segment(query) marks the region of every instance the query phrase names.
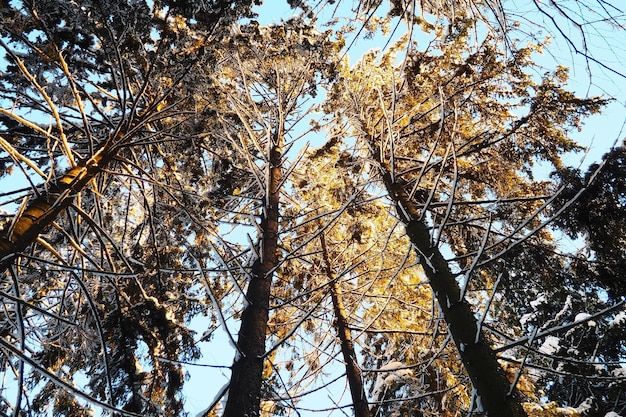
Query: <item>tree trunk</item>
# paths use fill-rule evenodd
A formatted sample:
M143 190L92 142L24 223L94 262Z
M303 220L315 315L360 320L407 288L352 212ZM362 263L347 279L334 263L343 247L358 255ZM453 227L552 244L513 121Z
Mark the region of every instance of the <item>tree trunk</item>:
M273 271L278 261L278 248L280 184L282 180L281 164L283 139L281 130L274 135L269 163L269 180L261 224L261 244L260 253L261 259L257 259L252 266L251 277L246 296L248 305L242 313L240 330L237 344L238 352L232 367L232 374L224 413L224 417L251 417L260 415L260 408L267 325L269 316L269 303Z
M64 210L72 203L75 195L83 190L87 183L93 179L116 155L116 149L111 146L108 140L90 159L69 170L66 174L48 186L47 190L43 190L40 195L32 200L14 222L12 228L7 227L0 232L0 274L4 273L11 264L16 256L34 242L38 237L58 216Z
M343 304L341 290L339 286L338 281L331 269L323 232L320 236L322 251L325 264L325 272L330 281L330 287L335 319L335 325L341 344L341 348L345 364L347 376L354 408L354 413L355 417L369 417L371 415L364 387L360 369L357 363L355 350L348 324L347 317L347 313Z
M429 232L425 223L421 221L419 211L404 189L393 181L389 165L379 160L385 186L390 196L396 202L398 215L405 226L407 235L417 251L421 264L439 305L463 364L472 382L482 409L491 417L521 417L527 415L521 404L521 396L515 388L511 389L511 383L497 360L496 356L478 325L469 303L462 297L460 288L447 262L437 247L433 246Z

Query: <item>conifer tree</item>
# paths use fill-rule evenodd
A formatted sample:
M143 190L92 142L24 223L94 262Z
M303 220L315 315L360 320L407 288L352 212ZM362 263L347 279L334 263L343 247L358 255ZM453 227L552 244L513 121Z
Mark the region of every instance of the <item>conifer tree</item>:
M312 410L360 416L403 415L601 416L623 412L623 307L621 220L623 155L618 147L585 174L565 165L564 155L583 150L570 136L609 102L601 97L579 97L567 90L568 70L563 65L546 72L534 60L549 44L514 39L526 29L504 1L449 0L410 2L288 2L297 15L279 22L255 17L252 1L46 1L0 2L0 179L2 204L6 204L0 234L0 365L5 375L0 414L87 416L98 408L114 415L184 415L186 372L218 353L229 358L217 367L229 380L223 388L207 384L203 416L304 415ZM550 30L587 61L582 64L620 77L619 67L599 59L589 42L592 32L624 26L618 9L612 1L529 2ZM357 42L396 34L409 29L382 48L355 57ZM580 252L565 252L562 232L584 242ZM21 176L24 186L6 182Z

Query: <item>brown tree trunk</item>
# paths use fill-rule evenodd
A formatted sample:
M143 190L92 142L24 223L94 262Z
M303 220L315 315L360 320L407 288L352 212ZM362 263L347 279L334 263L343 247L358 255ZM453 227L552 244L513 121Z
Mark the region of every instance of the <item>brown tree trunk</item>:
M419 210L409 197L405 190L393 181L388 164L378 160L381 167L384 184L390 196L396 203L398 215L405 225L406 232L420 259L420 262L439 305L463 364L471 380L483 410L490 416L505 417L521 417L527 415L521 404L521 396L515 388L511 390L511 384L479 327L470 305L462 296L460 288L447 262L437 247L433 245L427 226L420 219Z
M278 248L280 184L282 180L281 164L283 139L281 130L274 135L269 164L269 182L261 225L261 246L260 251L261 259L257 259L252 266L250 282L246 293L247 305L242 314L237 346L238 350L237 356L233 364L228 396L223 417L251 417L260 415L261 390L263 375L263 371L267 325L269 316L269 303L273 271L278 261L277 252Z
M37 197L32 200L14 222L12 228L7 227L0 232L0 274L4 273L11 264L16 256L35 241L43 230L52 224L59 214L71 204L76 194L82 191L86 184L94 178L116 155L116 149L110 146L107 142L88 160L71 169L63 176L51 184Z
M371 415L364 387L360 369L357 363L355 350L350 331L348 326L347 313L343 304L341 290L339 286L338 281L331 269L323 232L320 236L322 251L325 264L325 272L330 281L330 287L335 319L335 327L340 340L342 353L344 360L348 382L354 407L354 413L355 417L369 417Z

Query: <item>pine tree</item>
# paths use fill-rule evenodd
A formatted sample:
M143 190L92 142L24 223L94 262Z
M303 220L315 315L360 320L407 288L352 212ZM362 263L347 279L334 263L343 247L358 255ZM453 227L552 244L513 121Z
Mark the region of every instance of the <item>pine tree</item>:
M79 3L59 1L2 5L2 46L5 61L2 80L2 176L21 170L31 187L9 195L25 197L15 217L5 224L1 236L4 314L3 321L3 370L18 379L17 396L13 405L3 398L2 412L44 413L50 403L57 414L82 415L86 409L81 398L110 410L123 409L130 415L157 414L178 415L182 408L179 391L184 379L181 366L169 361L197 357L190 330L181 324L203 307L183 295L192 288L191 274L184 272L176 240L185 241L180 232L173 241L162 215L164 206L185 200L182 184L163 179L163 146L175 135L185 136L178 128L187 117L181 117L181 106L187 94L181 87L191 73L215 61L201 53L201 45L209 39L218 39L226 34L230 19L249 12L249 4L215 3L216 8L164 3L151 8L143 2L97 2ZM88 373L88 381L76 387L76 374ZM163 283L170 280L177 282L166 290ZM222 20L226 6L233 13ZM173 230L182 230L180 218ZM147 156L153 165L144 164Z
M547 73L533 61L547 46L514 40L524 30L502 1L359 2L342 21L345 4L288 2L301 15L268 26L254 19L252 1L76 2L52 1L0 3L0 45L5 55L0 68L0 178L21 174L28 182L0 195L15 206L15 214L6 214L0 234L0 363L11 386L0 399L0 412L29 415L89 415L96 407L116 415L183 415L186 372L213 352L234 355L226 388L207 387L206 415L303 415L312 408L364 416L397 415L599 415L623 411L623 286L621 282L621 147L585 175L564 165L563 155L582 149L570 138L586 117L601 111L607 99L577 96L566 89L568 70L560 66ZM572 24L583 38L593 30L621 24L612 4L576 1L589 7L579 18L609 17L591 25L578 25L571 8L552 2L531 5L561 30ZM371 51L350 65L352 40L392 33L406 24L410 30L382 51ZM620 72L596 59L587 42L580 47L561 31L566 41L592 65ZM565 254L558 235L584 236L583 250ZM426 47L411 37L419 30L429 37ZM550 179L539 172L547 168L557 173Z
M488 39L475 51L462 51L469 28L461 24L449 43L435 44L434 49L443 53L439 56L419 55L411 57L417 64L407 66L407 80L398 73L403 67L396 66L393 51L376 63L373 54L344 76L345 82L334 89L332 106L338 115L337 123L351 125L354 136L366 146L409 237L431 286L462 361L474 387L476 403L488 413L500 415L525 415L521 397L505 375L474 312L466 293L478 284L492 286L492 298L496 296L495 277L485 283L488 271L476 265L490 265L502 258L523 235L532 236L549 196L538 194L540 184L533 181L531 168L535 161L545 160L558 167L560 154L576 147L563 132L570 125L577 126L581 115L595 113L604 102L599 99L579 99L562 90L553 80L565 80L563 69L537 85L522 70L529 65L529 50L520 50L509 61L499 60L497 51ZM439 245L445 242L458 260L445 260ZM519 118L514 117L513 109L527 107L528 114ZM495 205L496 210L486 209L476 200L487 200ZM462 288L455 278L460 275L466 279ZM497 205L509 205L508 211L498 211ZM490 302L478 316L488 314ZM507 97L492 103L491 97Z

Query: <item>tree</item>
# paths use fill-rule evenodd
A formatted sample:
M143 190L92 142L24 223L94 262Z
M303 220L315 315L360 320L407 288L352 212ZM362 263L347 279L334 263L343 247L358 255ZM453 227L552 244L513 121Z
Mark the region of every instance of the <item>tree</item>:
M318 55L329 54L335 48L327 33L319 34L305 21L293 19L281 25L261 27L254 21L246 26L240 26L233 40L233 48L221 48L214 52L222 56L221 93L227 103L219 117L223 120L227 155L220 156L219 165L231 167L240 171L242 178L236 181L228 170L221 173L220 192L236 196L225 211L229 217L234 214L233 222L247 224L258 229L258 246L254 247L248 265L242 265L249 281L245 295L246 304L241 314L241 325L224 414L228 416L257 415L260 410L262 383L266 358L266 335L268 325L273 276L280 264L279 236L281 232L281 197L289 177L282 172L294 169L285 165L285 154L294 143L289 143L286 135L291 135L297 123L310 112L301 103L309 96L315 96L318 82L325 83L333 76L332 62L317 60ZM241 268L229 271L236 280L240 278ZM237 219L243 215L254 220L252 224Z
M623 204L625 192L623 177L624 169L624 147L620 146L612 149L603 158L601 164L592 164L584 175L578 169L566 168L558 171L554 174L566 189L560 197L565 201L572 199L574 193L583 192L561 217L555 221L559 228L566 231L574 238L581 234L587 239L586 250L594 255L595 260L589 271L595 277L594 281L605 288L613 299L623 299L626 293L622 271L624 267L624 256L622 235L624 214ZM580 274L587 265L581 265L576 268Z
M555 220L555 226L575 238L581 236L585 241L584 247L564 265L573 287L579 290L562 291L558 298L565 300L559 312L561 320L565 317L576 321L585 320L586 326L557 333L553 354L555 358L551 366L563 371L563 377L553 382L549 391L555 399L575 398L589 407L588 415L604 415L615 409L622 410L625 406L620 398L624 382L619 377L623 368L618 365L624 353L622 321L624 317L624 312L612 306L624 304L624 286L621 272L624 264L622 240L624 187L623 181L624 165L624 149L622 145L611 149L599 164L591 164L584 175L577 169L567 167L556 171L554 175L565 190L559 196L561 206L570 201L564 214ZM535 315L542 316L546 314L546 306L541 303L536 308ZM599 301L585 296L587 292L605 294ZM593 310L608 310L603 316L592 317L588 312ZM543 317L533 317L532 321L540 321ZM586 289L581 295L580 287ZM575 200L573 194L579 195Z
M534 0L514 3L504 0L477 1L473 0L422 0L418 2L399 0L391 0L390 14L401 17L412 24L423 22L423 17L431 15L448 19L454 23L456 19L483 23L486 30L496 37L504 48L514 50L518 38L538 41L537 34L548 33L568 48L572 55L581 58L581 64L585 66L591 79L596 78L598 73L607 73L620 79L626 76L620 64L619 41L616 34L623 30L625 25L622 5L615 1L574 0L541 2ZM359 4L359 11L367 16L381 6L381 2L364 1ZM597 45L606 42L610 47L609 55L604 54Z
M336 276L333 274L327 248L323 233L320 237L320 242L322 249L322 253L325 263L326 273L329 283L335 319L335 326L340 340L342 353L346 368L347 377L355 412L355 416L360 417L366 417L371 416L362 378L360 369L357 362L357 356L354 346L348 320L348 314L344 305L343 300L342 292Z
M190 4L158 3L151 8L143 2L93 2L78 4L70 2L17 3L2 6L2 46L4 53L2 88L2 175L21 169L31 186L31 199L25 199L20 210L2 232L2 266L5 315L3 319L3 367L18 378L17 395L13 405L3 398L1 406L4 411L35 413L46 409L51 401L55 412L81 416L87 410L76 398L85 398L111 410L123 408L128 414L161 412L177 415L182 406L178 392L183 380L181 367L173 362L162 362L160 358L177 359L196 357L189 330L180 324L199 307L183 297L177 305L172 302L172 291L189 289L190 281L179 274L177 284L164 292L163 279L179 260L175 243L154 220L160 216L158 204L185 200L180 184L162 181L161 148L181 119L180 105L187 94L180 88L185 78L201 64L211 64L211 57L199 55L201 43L222 37L231 20L221 18L226 7L232 18L249 12L249 4L224 2L200 8ZM74 387L76 374L86 372L90 377L83 390ZM143 213L133 212L136 200L149 209ZM115 207L119 216L114 224L108 207ZM145 165L145 155L151 156L152 166ZM187 26L196 18L194 31ZM160 246L161 238L172 246ZM28 376L25 364L33 371ZM147 346L148 355L140 353Z
M488 413L500 415L524 415L520 400L496 359L464 295L479 258L484 257L483 264L490 263L501 255L489 255L485 248L494 249L518 233L536 227L520 216L534 205L530 169L535 158L546 160L559 167L559 153L573 148L573 144L553 122L578 125L580 115L596 112L603 101L598 99L582 100L569 95L547 78L537 86L523 72L510 69L528 64L528 52L521 50L507 63L496 60L497 53L488 39L477 52L464 54L462 46L452 41L450 46L435 44L434 49L444 52L440 58L418 55L416 68L407 64L408 80L397 74L393 56L385 57L376 69L367 64L345 75L347 89L334 91L338 102L334 108L341 109L337 124L354 124L354 135L367 145L372 159L379 167L382 179L418 255L466 369L476 390L476 398ZM472 207L471 201L491 197L498 203L521 188L526 196L519 201L523 207L510 203L516 213L485 213L480 206ZM459 259L460 273L465 275L466 287L462 290L455 279L452 264L443 257L438 245L445 241ZM507 122L510 109L521 105L528 106L528 115ZM523 100L487 104L484 100L495 96ZM493 223L501 223L501 231L492 231L504 237L489 242ZM456 35L464 42L465 30L462 25ZM453 235L445 230L453 224ZM556 74L556 79L564 79L562 72ZM488 219L489 224L481 226L479 222ZM460 202L470 200L470 207ZM536 95L528 94L531 89L537 91ZM475 170L478 164L482 165L482 171ZM467 238L458 241L459 233Z
M250 2L126 2L81 4L53 2L3 4L2 44L6 57L2 69L0 119L1 173L22 172L31 186L2 195L7 198L29 197L7 218L1 234L0 350L4 372L15 377L13 402L2 396L2 413L86 415L94 404L118 415L179 415L185 411L181 392L187 367L199 360L205 341L223 352L227 343L216 334L223 330L235 353L229 382L206 407L205 415L299 414L317 392L330 392L329 409L354 409L355 415L541 415L621 412L623 345L605 343L622 338L619 281L605 279L619 270L621 245L613 232L620 220L607 207L622 207L608 184L619 175L619 163L592 169L586 179L563 165L563 154L581 149L569 136L608 101L598 97L580 98L566 90L567 70L562 66L539 77L533 61L544 45L516 42L510 12L499 2L419 2L391 2L390 16L380 16L380 2L360 2L344 27L325 19L323 7L293 2L303 15L266 26L253 19ZM343 55L351 37L374 36L389 29L394 15L432 39L424 49L408 33L382 52L370 52L352 66ZM593 258L561 253L558 230L586 233ZM585 215L596 210L607 220L601 229L589 228ZM557 10L568 23L569 10L552 2L538 10ZM551 181L539 172L542 165L559 171ZM204 334L196 335L201 316Z
M396 218L390 216L387 205L371 193L373 184L367 178L367 169L361 160L353 157L338 132L325 145L313 151L297 173L297 208L308 207L298 218L299 227L293 228L294 234L283 239L290 247L298 247L297 256L285 263L284 274L295 277L294 288L303 295L291 298L310 305L313 291L327 290L332 301L327 312L318 307L303 324L302 338L313 338L314 342L306 356L308 369L301 377L296 371L290 380L320 380L321 387L326 384L318 358L332 354L341 357L341 367L346 369L347 383L356 413L365 414L363 396L369 397L370 415L415 411L417 400L434 409L441 405L429 403L430 394L422 395L422 399L411 398L421 390L430 390L429 384L451 385L443 391L460 391L443 365L432 364L432 381L424 383L413 372L425 358L434 363L438 362L431 349L437 350L440 341L434 340L430 329L433 325L431 296L421 279L406 238L401 232ZM363 363L358 370L354 362L359 354L356 346L360 346ZM288 361L289 369L299 369L295 359ZM320 214L326 214L327 224L319 224ZM322 353L318 345L327 346ZM339 331L339 340L333 335Z

